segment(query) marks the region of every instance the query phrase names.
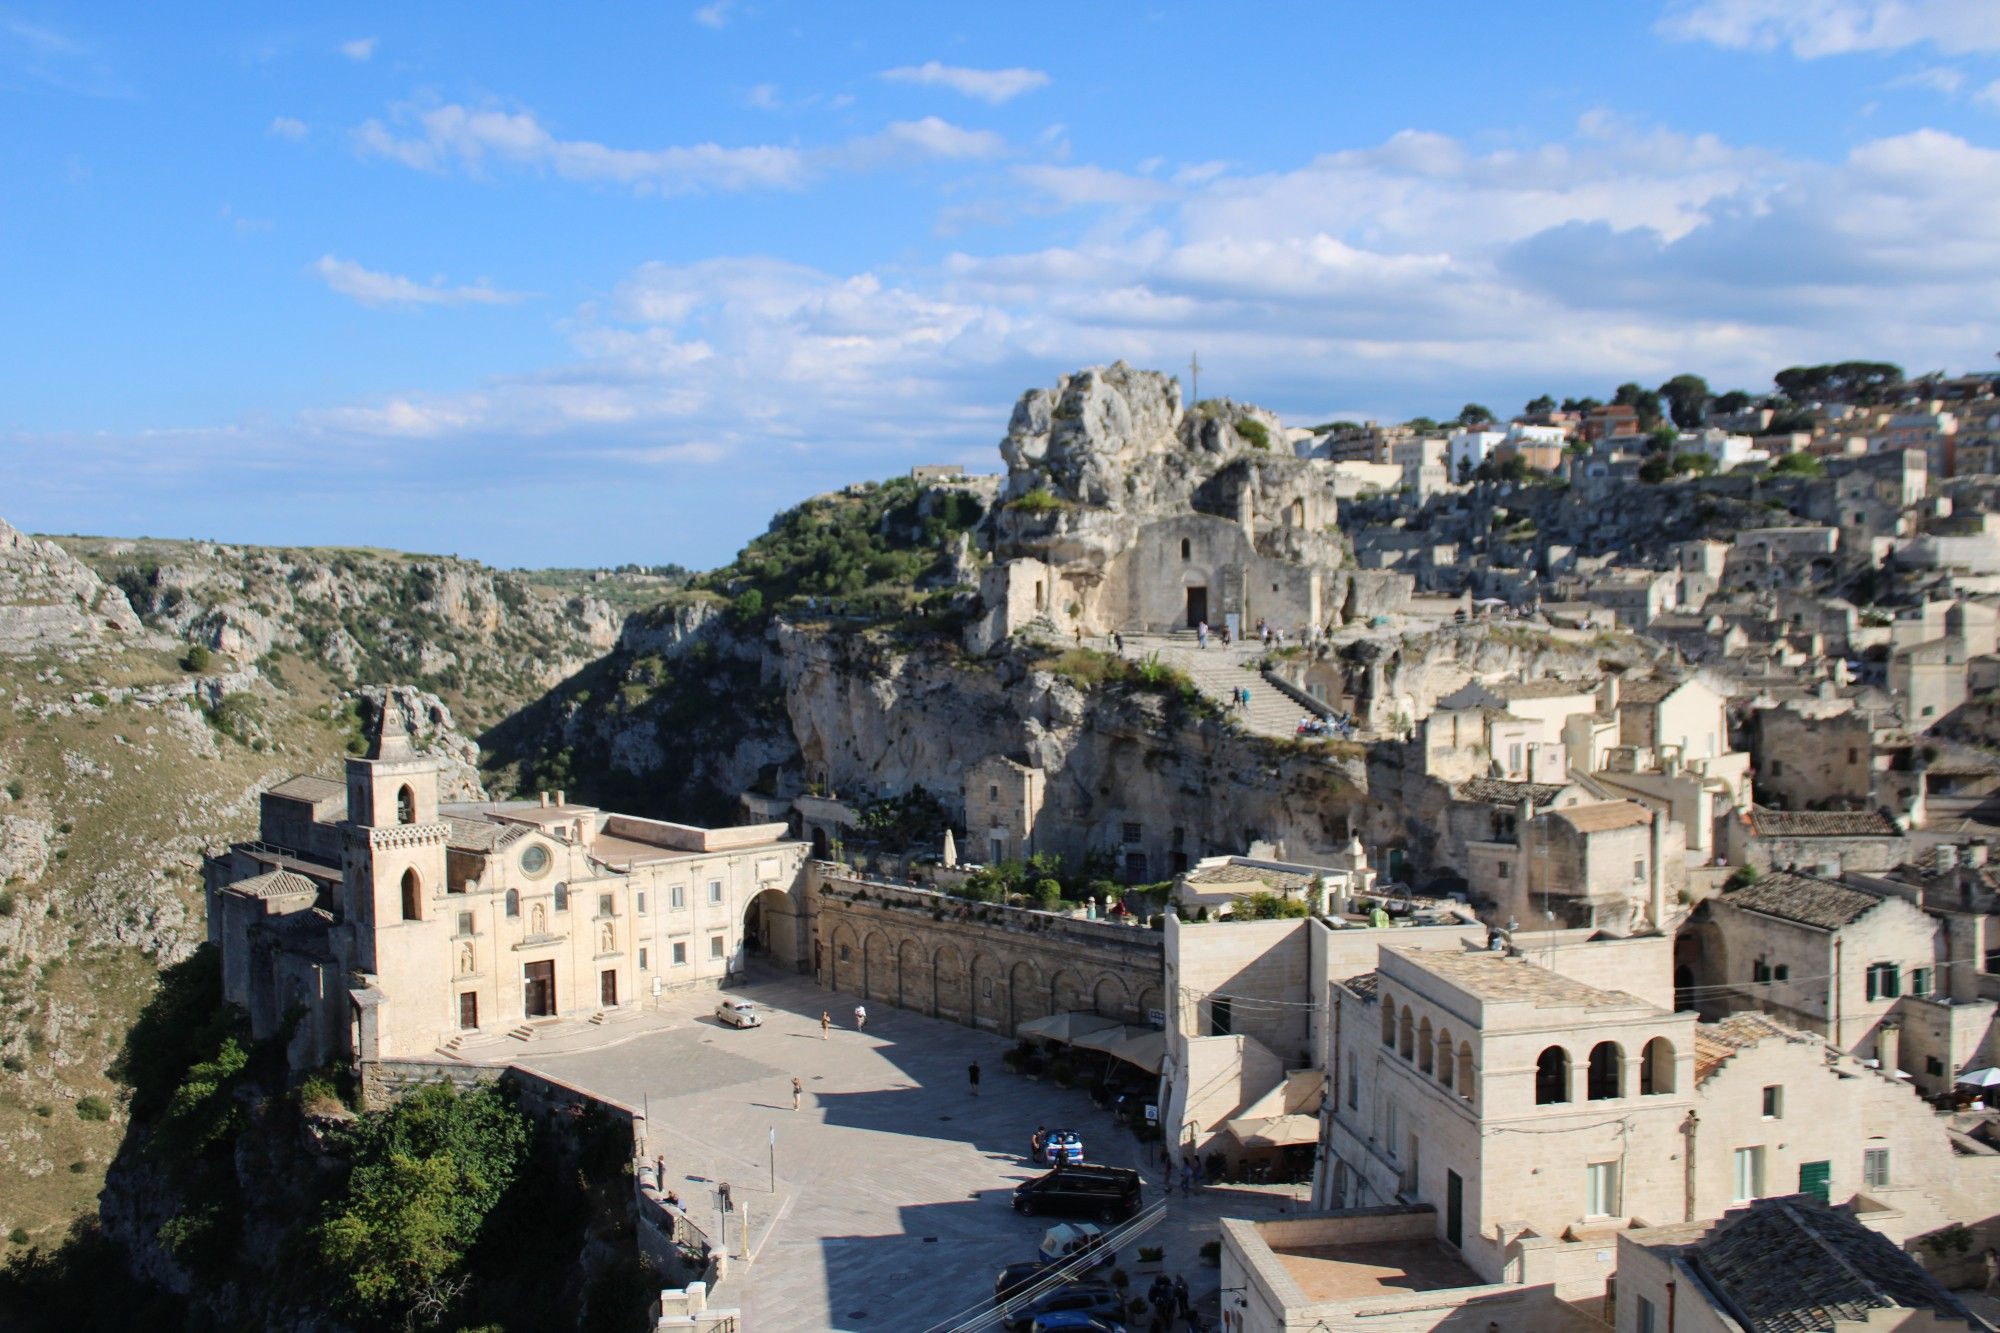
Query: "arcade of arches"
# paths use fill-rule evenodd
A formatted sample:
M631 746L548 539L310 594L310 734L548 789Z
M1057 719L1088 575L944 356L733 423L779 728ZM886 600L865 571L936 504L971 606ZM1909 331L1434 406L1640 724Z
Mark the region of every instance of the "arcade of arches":
M1018 1025L1060 1011L1083 1011L1142 1025L1162 1008L1163 940L1155 930L1078 922L1089 929L1067 929L1039 914L982 904L960 904L932 896L829 877L826 892L811 893L813 970L821 987L1011 1036Z

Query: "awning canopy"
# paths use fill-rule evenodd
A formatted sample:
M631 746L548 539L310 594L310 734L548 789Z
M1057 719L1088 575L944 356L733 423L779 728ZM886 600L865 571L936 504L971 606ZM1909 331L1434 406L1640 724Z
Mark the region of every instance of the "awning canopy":
M1318 1117L1301 1114L1288 1114L1267 1118L1243 1118L1225 1121L1225 1129L1242 1147L1285 1147L1316 1143L1319 1136Z
M1116 1058L1139 1067L1152 1074L1159 1074L1166 1052L1166 1039L1163 1032L1150 1029L1139 1029L1137 1035L1129 1036L1108 1052Z
M1118 1021L1098 1015L1074 1011L1066 1011L1017 1025L1016 1036L1033 1037L1074 1045L1078 1037L1101 1031L1124 1027Z
M1958 1086L1985 1088L2000 1085L2000 1068L1982 1067L1962 1073L1956 1080Z
M1150 1031L1149 1029L1120 1024L1114 1026L1083 1034L1075 1038L1072 1044L1078 1048L1110 1054L1114 1054L1117 1046L1134 1037Z

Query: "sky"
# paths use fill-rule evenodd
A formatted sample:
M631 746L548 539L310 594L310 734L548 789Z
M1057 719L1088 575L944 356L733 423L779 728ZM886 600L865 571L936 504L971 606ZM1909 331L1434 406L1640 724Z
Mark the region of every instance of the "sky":
M792 4L755 0L637 5L20 5L0 0L0 516L27 530L403 548L520 567L725 562L780 509L817 492L938 462L992 472L1014 399L1077 368L1119 360L1182 373L1198 352L1201 392L1266 405L1289 423L1452 415L1469 400L1507 414L1538 393L1591 394L1687 372L1757 391L1784 365L1860 357L1955 372L1993 368L2000 297L2000 5L1988 0L1551 0L1532 6L1429 0L1295 4Z

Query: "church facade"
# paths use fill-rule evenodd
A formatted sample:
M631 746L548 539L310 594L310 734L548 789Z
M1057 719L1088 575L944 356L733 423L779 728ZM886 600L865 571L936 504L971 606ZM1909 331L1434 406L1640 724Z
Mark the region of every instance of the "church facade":
M262 793L259 837L206 859L209 938L222 955L225 997L248 1011L256 1038L291 1029L289 1054L295 1067L424 1055L476 1034L491 1034L643 1004L666 991L717 985L742 972L752 948L789 967L805 961L808 940L797 898L807 849L781 823L710 829L607 812L542 792L536 800L440 805L438 766L412 748L398 707L392 702L366 756L348 761L345 782L297 777Z

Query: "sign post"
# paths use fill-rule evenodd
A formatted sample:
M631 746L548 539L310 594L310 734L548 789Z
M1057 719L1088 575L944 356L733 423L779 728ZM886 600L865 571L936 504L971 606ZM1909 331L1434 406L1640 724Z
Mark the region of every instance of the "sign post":
M775 1126L771 1126L769 1130L769 1150L770 1184L771 1192L775 1198Z

